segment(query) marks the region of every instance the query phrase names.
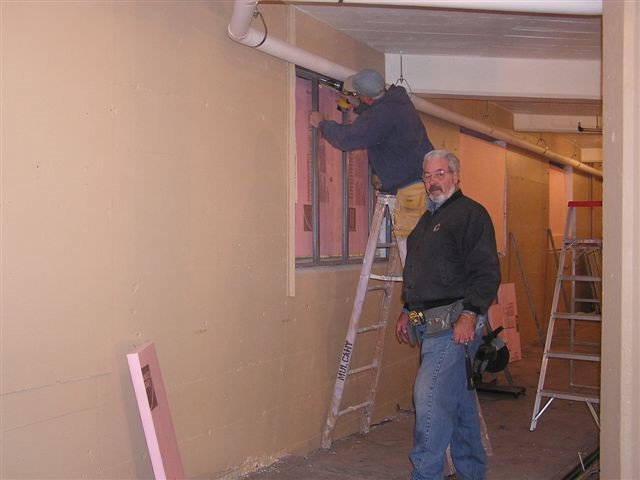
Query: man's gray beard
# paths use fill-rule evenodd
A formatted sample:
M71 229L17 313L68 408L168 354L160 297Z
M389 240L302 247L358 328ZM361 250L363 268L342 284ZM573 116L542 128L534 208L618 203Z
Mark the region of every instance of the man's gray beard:
M431 196L434 194L429 194L429 197L432 202L437 206L435 207L439 207L450 198L457 189L457 185L453 185L447 195L442 192L438 192L438 200Z

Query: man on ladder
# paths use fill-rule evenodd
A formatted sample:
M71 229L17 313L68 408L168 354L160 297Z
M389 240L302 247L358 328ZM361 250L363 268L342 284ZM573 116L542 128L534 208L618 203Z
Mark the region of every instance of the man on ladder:
M495 298L500 281L500 271L493 224L489 215L483 206L463 195L460 189L460 163L456 156L445 150L435 150L425 155L422 178L429 198L428 209L408 238L406 260L403 273L403 297L405 305L396 325L397 338L404 343L413 343L412 339L421 343L421 364L415 381L414 400L416 411L415 439L411 459L414 467L412 480L443 479L445 453L448 446L459 479L486 479L486 464L477 403L471 376L471 362L480 343L487 310Z
M380 192L396 195L394 221L396 236L405 239L424 211L426 204L426 196L421 183L422 161L425 154L433 149L424 125L412 102L403 87L392 85L387 89L383 78L376 70L364 69L345 80L343 92L351 102L359 103L353 110L358 116L354 122L346 125L326 120L321 112L310 112L310 125L319 129L325 139L333 146L344 151L367 149L368 159L374 173L380 179L376 187ZM404 243L400 242L399 247L404 259Z

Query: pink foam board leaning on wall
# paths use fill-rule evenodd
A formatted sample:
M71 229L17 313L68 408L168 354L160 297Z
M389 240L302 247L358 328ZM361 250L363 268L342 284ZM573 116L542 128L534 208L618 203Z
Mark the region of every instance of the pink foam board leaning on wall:
M184 473L175 435L169 406L166 395L155 347L152 342L148 342L136 349L133 353L127 354L128 363L138 406L155 478L156 479L185 479Z

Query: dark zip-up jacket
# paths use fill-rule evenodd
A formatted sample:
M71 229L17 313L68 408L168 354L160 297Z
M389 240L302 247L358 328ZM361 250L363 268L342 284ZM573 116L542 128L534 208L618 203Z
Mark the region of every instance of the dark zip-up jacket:
M433 149L419 115L403 87L391 85L384 95L370 106L363 104L354 111L360 115L350 124L344 125L333 121L323 120L319 126L321 133L329 143L340 150L347 151L366 148L372 169L382 182L382 191L394 193L400 188L421 180L423 159L425 154Z
M493 224L489 215L484 207L475 201L463 195L462 191L458 190L432 214L427 210L407 239L407 254L403 276L403 296L405 303L411 307L416 304L425 309L463 299L463 308L479 313L485 313L495 298L500 282L500 270Z

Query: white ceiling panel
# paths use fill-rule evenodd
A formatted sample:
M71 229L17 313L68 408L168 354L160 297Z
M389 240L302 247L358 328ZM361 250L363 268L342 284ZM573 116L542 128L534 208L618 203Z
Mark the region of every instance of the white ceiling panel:
M388 61L401 54L405 59L405 74L412 68L409 63L411 56L424 56L424 64L438 63L436 56L461 57L492 57L507 63L511 60L524 59L532 62L548 60L551 67L561 60L568 60L566 68L596 64L589 72L599 72L598 64L601 60L601 16L590 16L447 9L426 7L361 6L317 4L296 4L295 8L370 46L386 55ZM600 101L593 98L599 96L599 74L590 73L588 80L589 95L579 94L581 85L575 84L575 88L569 87L571 94L563 98L561 93L548 96L546 106L567 112L569 105L562 103L562 98L585 99L589 102L571 104L571 114L589 114L600 109ZM519 111L527 111L527 104L539 111L541 103L531 103L531 89L518 95L519 81L515 78L503 95L488 92L484 96L508 96L513 98L526 97L527 101L519 103ZM469 85L466 92L473 92L480 75L485 75L476 68L468 77ZM535 75L541 82L550 70L541 69ZM448 94L446 92L416 88L417 92ZM393 82L398 75L396 71L391 75L387 64L388 81ZM461 96L462 88L449 94ZM417 61L414 70L422 68ZM508 78L501 77L501 81L508 82ZM501 105L515 106L501 101ZM582 74L577 68L576 77ZM545 98L541 93L539 99Z
M553 15L415 8L297 5L296 7L307 14L384 53L399 53L419 55L463 55L499 57L573 59L599 60L601 56L601 16L581 16Z

